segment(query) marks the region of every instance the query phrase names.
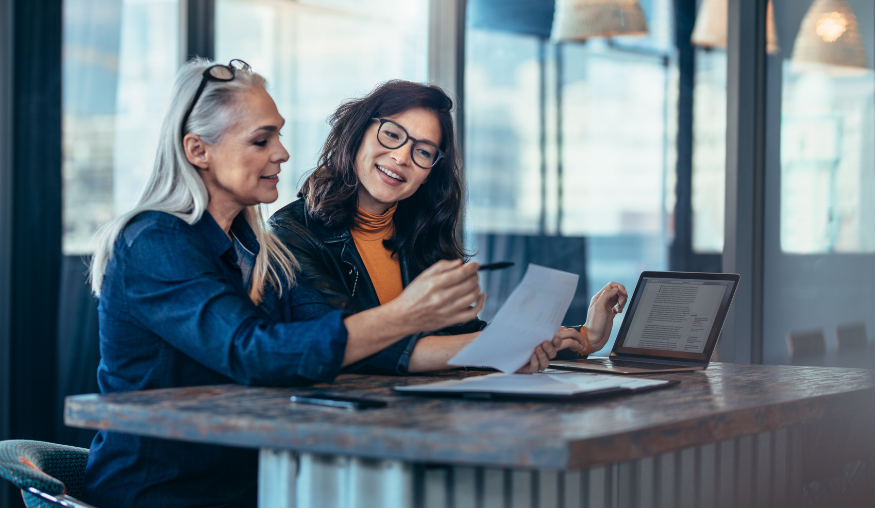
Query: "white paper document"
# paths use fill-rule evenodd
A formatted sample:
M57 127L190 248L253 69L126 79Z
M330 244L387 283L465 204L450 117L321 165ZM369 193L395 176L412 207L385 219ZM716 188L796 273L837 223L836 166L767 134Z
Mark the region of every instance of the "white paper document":
M484 376L470 377L458 380L443 381L415 386L399 386L394 389L398 391L428 393L490 393L512 395L551 395L570 396L585 393L619 389L638 390L668 384L670 381L615 376L604 374L570 373L510 374L497 373Z
M557 332L575 294L579 275L535 265L529 264L525 276L498 311L494 318L478 337L449 361L451 365L492 367L507 373L514 372L526 364L537 345L546 340L551 340Z

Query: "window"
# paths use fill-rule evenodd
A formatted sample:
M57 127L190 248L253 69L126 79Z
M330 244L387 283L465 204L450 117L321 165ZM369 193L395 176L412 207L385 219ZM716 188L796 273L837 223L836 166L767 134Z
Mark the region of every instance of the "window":
M875 145L872 141L875 137L875 75L870 68L844 75L836 73L827 67L813 68L800 67L791 60L785 60L783 66L783 80L781 134L781 247L784 252L798 254L829 253L875 253Z
M113 217L132 208L151 169L157 144L158 128L162 119L179 61L178 36L178 5L176 0L64 0L63 79L63 206L64 226L63 251L69 255L90 253L89 240L97 228Z
M695 253L722 253L724 240L725 179L726 169L727 60L725 49L697 49L693 109L694 118L692 186L692 248Z
M853 0L832 2L775 0L774 10L781 51L768 58L765 219L764 337L763 356L766 363L785 363L791 361L786 341L788 334L815 331L824 337L827 351L837 349L837 329L860 326L871 336L875 325L871 310L875 307L875 117L875 74L872 69L875 52L875 5L871 1Z
M365 3L354 0L316 0L306 1L268 0L218 0L216 6L216 57L221 63L236 57L247 62L268 80L269 90L286 122L281 139L290 154L290 160L283 165L278 188L281 197L267 209L272 213L295 199L303 175L315 167L317 157L329 131L327 119L344 100L365 95L380 83L390 79L404 79L423 82L427 80L428 62L428 0L397 2L383 0Z
M640 2L648 23L648 35L639 37L593 38L584 43L549 41L554 7L546 2L521 2L513 9L493 0L468 1L465 74L465 150L469 200L465 226L466 244L484 262L508 259L518 263L513 269L483 275L483 288L489 295L483 317L491 318L530 262L581 274L581 282L565 324L583 324L591 295L611 280L625 284L631 292L642 270L666 268L669 237L667 211L673 206L674 192L671 178L675 171L677 71L671 45L671 1ZM622 315L613 327L616 334Z

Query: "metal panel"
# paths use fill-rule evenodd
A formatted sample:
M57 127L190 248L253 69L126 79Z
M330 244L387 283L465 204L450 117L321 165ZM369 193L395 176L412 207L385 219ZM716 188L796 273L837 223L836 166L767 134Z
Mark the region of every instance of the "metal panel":
M451 486L452 486L450 474L451 468L445 467L436 467L434 468L427 468L424 473L424 493L422 506L425 508L445 508L449 506L449 501L452 497Z
M463 112L464 76L465 26L466 0L430 0L429 22L428 81L439 86L453 99L455 105L454 118L457 139L461 150L464 139L464 117Z
M428 75L428 81L441 87L454 102L453 115L457 148L460 159L464 161L465 146L464 85L466 9L467 0L429 0ZM457 229L458 237L464 237L463 229L465 224L464 207ZM465 181L465 166L462 165L461 180Z
M631 462L579 471L564 472L406 464L398 461L386 461L263 450L260 455L259 504L261 508L367 507L466 508L669 508L710 506L721 507L793 507L802 504L803 483L801 466L803 444L799 428L778 430L664 454ZM827 478L820 490L828 491Z
M505 508L504 496L505 497L504 483L505 471L498 469L484 469L483 477L484 481L482 499L482 503L483 508Z
M352 508L403 508L412 505L412 481L411 466L400 461L385 461L354 458L350 460L348 481L349 485L346 491L349 496L348 506Z
M454 477L453 480L453 489L452 504L453 508L477 508L479 500L482 499L482 495L478 494L478 489L482 489L482 469L471 467L458 467L453 470Z
M12 289L11 284L12 262L11 258L12 230L12 117L12 86L14 69L12 52L13 44L13 0L0 0L0 67L6 70L0 78L0 440L10 439L11 435L10 421L11 415L11 361L11 321ZM6 481L0 484L0 508L8 507L12 490Z
M258 492L259 508L291 508L295 507L298 464L296 454L292 451L263 449L259 453Z
M54 0L15 1L14 23L16 31L12 43L13 61L11 172L12 196L10 200L12 273L11 282L15 297L10 300L11 326L10 341L11 405L11 437L53 442L60 408L56 406L57 326L58 293L61 258L62 216L61 76L62 70L62 4Z
M741 274L741 281L723 332L719 352L721 360L738 363L761 363L762 359L764 226L765 160L765 106L766 82L765 21L767 0L737 0L729 3L727 46L728 69L727 76L727 115L725 237L723 260L723 271Z
M199 56L211 59L215 59L215 0L189 0L181 2L185 6L184 15L186 29L181 40L186 41L185 50L186 60Z

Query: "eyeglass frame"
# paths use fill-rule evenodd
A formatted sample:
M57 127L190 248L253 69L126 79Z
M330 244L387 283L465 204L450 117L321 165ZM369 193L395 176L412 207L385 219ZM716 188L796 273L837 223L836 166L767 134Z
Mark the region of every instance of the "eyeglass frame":
M236 75L236 70L241 70L245 72L251 72L251 66L243 60L237 59L231 59L228 65L216 64L209 67L202 73L202 79L198 88L182 120L180 130L182 139L185 135L185 127L190 116L205 88L208 81L229 82L235 79ZM211 71L218 67L226 69L231 73L231 77L227 79L220 78L213 75ZM239 67L234 67L234 62L238 62L243 65Z
M377 141L385 148L393 150L403 147L408 141L412 140L411 149L411 161L417 166L423 169L433 169L445 156L444 152L436 145L430 141L417 139L410 136L406 129L393 120L384 118L372 118L371 120L380 122L377 133ZM383 126L387 122L393 123L395 125L403 131L407 137L404 142L395 147L388 146L380 140L379 134ZM433 147L437 150L437 156L431 166L423 166L416 162L413 152L414 147L419 141Z

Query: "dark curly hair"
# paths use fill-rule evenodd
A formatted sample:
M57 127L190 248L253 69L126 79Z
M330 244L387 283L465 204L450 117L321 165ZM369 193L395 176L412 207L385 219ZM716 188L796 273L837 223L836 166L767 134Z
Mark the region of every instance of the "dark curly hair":
M396 255L403 254L412 266L422 270L441 259L468 259L456 231L462 214L463 192L460 157L456 147L454 129L451 113L453 102L440 87L393 79L380 85L365 97L344 102L329 118L331 131L324 144L315 169L308 175L297 196L305 199L307 212L331 228L352 228L357 211L359 182L354 167L356 156L366 131L374 118L390 117L415 108L421 108L433 112L439 121L442 141L440 148L446 157L432 168L427 179L412 196L399 202L393 217L395 233L391 239L384 240L384 246Z

